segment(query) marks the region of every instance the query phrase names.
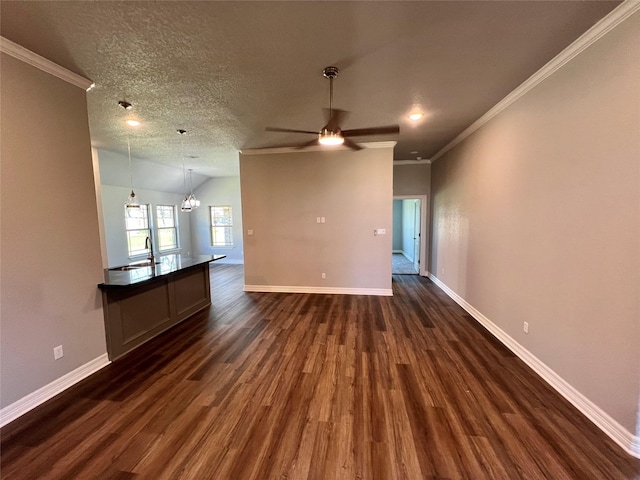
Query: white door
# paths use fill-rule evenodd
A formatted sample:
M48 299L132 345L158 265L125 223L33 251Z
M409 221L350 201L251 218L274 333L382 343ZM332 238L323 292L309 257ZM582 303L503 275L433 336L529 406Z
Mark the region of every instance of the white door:
M420 273L420 248L421 234L420 236L421 228L421 202L418 198L416 201L415 199L414 218L414 256L413 254L414 262L414 267L416 272Z

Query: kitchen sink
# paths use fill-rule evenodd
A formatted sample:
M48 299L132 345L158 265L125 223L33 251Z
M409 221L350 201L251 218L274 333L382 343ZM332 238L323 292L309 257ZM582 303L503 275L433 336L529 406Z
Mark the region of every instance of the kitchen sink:
M135 270L141 268L149 267L151 265L147 263L145 264L129 265L112 268L108 269L111 271L124 271Z
M128 265L117 267L107 269L110 271L124 271L135 270L141 268L149 267L153 265L158 265L162 263L160 261L156 261L152 264L151 262L147 261L145 262L133 263Z

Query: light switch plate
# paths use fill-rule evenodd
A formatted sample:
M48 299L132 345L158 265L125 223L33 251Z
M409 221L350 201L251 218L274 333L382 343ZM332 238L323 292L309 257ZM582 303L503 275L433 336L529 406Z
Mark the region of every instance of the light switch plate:
M61 345L54 348L54 359L57 360L63 357L63 349L62 345Z

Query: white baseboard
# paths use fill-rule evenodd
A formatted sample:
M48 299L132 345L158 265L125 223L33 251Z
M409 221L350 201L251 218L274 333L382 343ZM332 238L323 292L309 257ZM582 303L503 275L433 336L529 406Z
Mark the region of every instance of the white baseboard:
M640 437L632 434L608 414L577 390L550 368L501 329L436 277L430 273L429 278L457 303L530 367L550 385L630 455L640 458Z
M4 426L67 389L111 363L108 359L108 355L106 353L83 365L59 378L6 407L0 410L0 427Z
M244 292L296 293L332 294L355 295L386 296L393 296L392 289L358 288L328 287L294 286L282 286L260 285L244 285Z

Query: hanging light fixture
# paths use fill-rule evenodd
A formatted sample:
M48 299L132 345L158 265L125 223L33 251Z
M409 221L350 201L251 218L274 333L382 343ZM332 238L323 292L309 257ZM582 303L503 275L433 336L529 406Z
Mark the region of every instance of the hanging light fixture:
M130 138L127 130L127 143L128 159L128 163L130 178L130 185L131 191L125 204L125 208L133 208L138 209L140 208L140 204L138 200L134 191L133 180L132 164L131 160L130 143ZM131 110L134 105L124 100L118 102L118 105L125 110Z
M184 158L184 140L182 140L181 143L182 171L183 169L183 191L187 192L186 191L186 174ZM181 212L191 212L193 207L191 205L189 200L189 196L185 193L184 199L182 200L181 207ZM183 136L187 133L186 130L178 129L177 133Z
M329 124L323 128L319 135L318 142L319 144L327 146L335 146L344 144L344 137L339 127L333 126L329 129ZM333 95L333 80L338 76L338 69L335 67L327 67L323 70L323 74L330 82L330 91L329 114L329 118L333 120L333 109L332 105Z
M200 206L200 201L196 199L195 195L193 194L193 190L192 175L193 169L189 169L190 175L190 193L187 199L188 202L192 209L197 208Z
M140 208L140 204L138 200L134 191L133 181L133 177L131 161L130 144L129 137L127 133L128 160L129 164L130 182L131 191L128 197L126 204L125 203L126 208Z

